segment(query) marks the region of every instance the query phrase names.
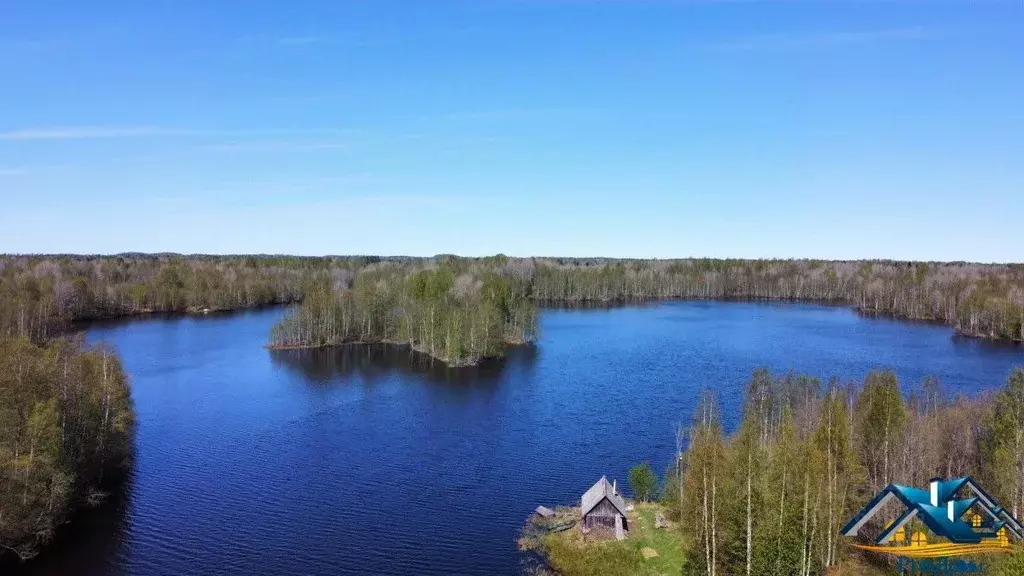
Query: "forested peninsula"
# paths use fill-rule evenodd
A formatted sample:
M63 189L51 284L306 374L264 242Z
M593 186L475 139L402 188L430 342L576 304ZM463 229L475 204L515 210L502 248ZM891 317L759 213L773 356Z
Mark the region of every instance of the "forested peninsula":
M807 376L774 376L763 370L755 371L748 385L741 424L729 437L724 434L716 394L706 392L690 426L682 434L690 441L678 459L681 467L671 472L670 509L690 514L690 521L679 524L686 540L697 544L688 550L686 574L725 573L823 575L851 554L842 541L839 529L885 485L926 486L932 478L975 477L989 493L1016 516L1024 509L1024 391L1024 370L1017 369L1003 385L993 381L993 393L974 398L947 395L934 377L902 387L891 371L873 371L860 383L833 379L827 383ZM869 528L881 531L897 512L888 511L872 522ZM907 543L914 531L925 531L919 519L906 526ZM1014 568L1000 573L1018 574L1024 555L1018 552ZM729 498L712 498L715 492L730 494Z
M975 477L994 498L1019 518L1024 506L1024 369L1015 370L1000 390L994 381L993 392L976 398L948 395L934 377L902 386L891 371L874 371L860 383L834 378L826 382L805 375L775 375L758 368L748 382L739 426L727 435L715 390L705 390L690 424L678 427L674 460L659 483L634 472L650 468L640 464L629 477L637 501L654 499L671 524L665 531L643 531L624 541L583 543L572 531L525 533L520 546L540 551L557 573L566 575L659 574L668 572L662 564L672 558L671 573L688 575L728 574L813 576L831 574L893 574L895 559L862 554L849 546L840 529L888 483L926 487L932 478ZM1016 575L1024 573L1024 549L985 557L985 574ZM863 528L867 534L878 534L904 510L887 509ZM908 545L914 533L929 533L920 519L914 519L893 539L896 545ZM643 550L660 545L661 558L654 562Z
M23 559L32 558L74 508L103 499L105 489L125 471L131 457L134 419L126 374L118 357L111 349L103 346L86 346L77 338L62 338L37 344L22 336L0 337L0 560L10 552Z

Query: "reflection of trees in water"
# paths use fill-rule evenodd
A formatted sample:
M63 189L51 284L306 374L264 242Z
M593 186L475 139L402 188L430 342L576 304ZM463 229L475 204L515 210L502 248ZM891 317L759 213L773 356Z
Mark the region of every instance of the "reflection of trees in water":
M206 313L166 312L155 312L141 315L124 316L76 321L67 325L69 332L86 332L92 330L109 330L127 327L140 323L152 324L159 323L171 324L185 320L193 320L199 322L206 322L223 321L276 312L284 314L294 306L281 304L268 304L244 308L225 310L212 310Z
M86 576L119 573L111 568L115 559L122 557L125 552L129 523L129 511L135 471L132 467L125 471L124 478L110 479L109 494L99 505L92 507L84 505L73 514L70 522L58 528L53 542L42 549L41 554L29 562L20 565L9 558L9 565L0 560L0 574L15 576L60 576L71 574Z
M980 353L1001 353L1008 350L1015 351L1024 351L1024 342L1019 342L1007 340L999 340L973 337L954 332L952 339L952 345L974 350Z
M512 367L531 367L536 360L537 348L533 345L510 347L504 358L485 360L476 366L452 368L427 355L413 351L409 347L384 344L355 344L312 349L280 350L270 350L271 358L274 365L299 374L311 382L324 383L337 379L355 376L371 381L384 378L396 373L423 376L430 382L469 384L492 384L497 382L505 371Z
M580 300L576 301L568 300L537 300L538 306L546 310L608 310L624 308L638 308L653 305L658 305L666 301L665 299L647 298L623 298L621 299L603 301L587 300Z

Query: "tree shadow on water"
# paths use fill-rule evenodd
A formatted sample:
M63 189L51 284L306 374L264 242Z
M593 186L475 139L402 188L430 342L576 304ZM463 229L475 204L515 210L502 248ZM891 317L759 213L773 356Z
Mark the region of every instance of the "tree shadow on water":
M537 347L532 345L509 347L504 358L488 359L475 366L454 368L425 354L414 351L408 347L388 344L353 344L326 348L287 350L270 350L271 360L274 365L294 373L313 383L327 383L348 378L357 377L369 382L385 379L396 374L423 377L430 383L462 385L494 385L511 369L529 369L536 362Z
M58 527L53 541L43 546L38 556L26 562L20 562L9 555L0 559L0 574L15 576L60 576L71 574L84 576L121 574L125 571L117 563L117 559L123 555L128 545L131 496L134 477L134 468L130 466L117 479L109 482L107 497L93 505L81 503L78 509L71 513L66 524Z

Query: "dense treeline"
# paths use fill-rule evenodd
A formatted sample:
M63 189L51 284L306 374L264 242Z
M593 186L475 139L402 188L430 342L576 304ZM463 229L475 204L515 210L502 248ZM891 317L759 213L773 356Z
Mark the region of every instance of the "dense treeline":
M845 553L839 530L876 492L890 482L923 487L933 477L974 476L1005 506L1018 516L1024 509L1024 370L1017 370L997 395L975 399L945 397L937 381L929 379L905 398L892 372L872 372L861 386L798 376L777 378L759 369L748 384L742 422L731 436L724 435L715 396L706 393L691 426L680 431L680 465L666 475L665 497L674 513L686 517L680 524L688 549L684 573L699 575L821 575L840 563ZM878 515L867 530L879 530L895 518Z
M72 508L100 497L105 480L122 471L130 456L134 422L126 376L118 357L106 347L87 347L77 340L58 339L41 346L19 337L0 338L0 517L0 560L10 551L25 559L34 556L39 545L47 541Z
M855 305L863 312L885 314L911 319L932 320L947 323L966 335L1024 341L1024 265L998 265L879 261L749 260L690 259L649 261L626 260L537 259L525 262L533 267L533 294L537 299L556 301L604 301L658 299L747 299L820 301Z
M158 312L193 312L250 308L262 305L297 302L316 279L327 274L345 275L377 258L312 258L265 256L195 256L130 254L114 256L0 256L0 335L23 335L39 342L59 331L70 321L126 316Z
M403 344L453 365L471 365L483 358L503 356L506 345L530 342L536 333L536 307L530 299L528 277L511 273L508 269L500 269L496 261L444 259L436 263L406 263L382 262L365 267L351 279L321 284L308 294L300 307L274 327L270 345L278 348L327 346L354 342Z
M529 284L521 289L537 302L604 302L688 298L723 299L810 300L854 305L863 311L947 323L966 335L1024 341L1024 265L874 261L760 260L697 259L652 260L521 258L500 257L473 259L441 256L430 259L361 257L211 256L145 255L132 254L113 256L0 256L0 334L21 334L41 339L64 321L155 312L181 312L252 307L267 304L296 302L325 283L349 285L362 270L382 263L429 266L445 262L464 267L486 267L503 277L514 277Z

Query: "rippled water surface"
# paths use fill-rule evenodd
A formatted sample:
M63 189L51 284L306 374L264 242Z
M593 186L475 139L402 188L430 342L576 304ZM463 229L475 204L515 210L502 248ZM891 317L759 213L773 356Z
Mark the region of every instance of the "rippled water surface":
M137 460L129 485L101 511L81 517L28 572L38 574L508 574L521 569L514 538L523 520L538 504L570 503L603 474L623 480L630 465L646 459L664 470L674 449L674 425L688 419L702 386L714 386L732 422L748 374L756 367L859 378L877 366L895 369L905 385L935 374L951 391L971 393L1001 385L1014 365L1024 364L1024 349L958 338L946 327L862 318L848 309L803 305L683 302L603 310L546 310L541 316L541 338L535 347L516 349L504 363L451 372L400 350L362 347L310 352L269 352L262 347L280 309L217 317L143 320L90 327L88 338L111 342L121 351L131 377L138 419Z

